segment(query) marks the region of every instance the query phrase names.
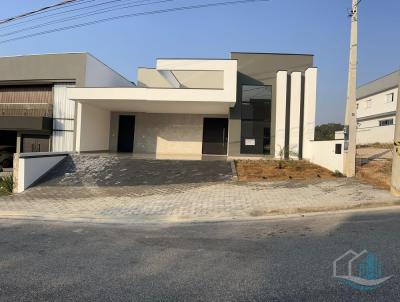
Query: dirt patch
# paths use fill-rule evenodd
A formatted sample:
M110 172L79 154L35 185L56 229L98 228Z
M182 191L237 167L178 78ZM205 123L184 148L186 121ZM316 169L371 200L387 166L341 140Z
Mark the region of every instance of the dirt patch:
M289 179L299 180L322 179L331 179L336 177L332 172L324 168L306 161L300 161L294 160L288 161L266 160L237 160L235 162L237 174L240 181L259 181L261 180L274 181L291 180Z
M391 177L392 167L392 162L389 160L376 160L368 163L362 166L357 168L357 178L358 178L383 189L390 190Z

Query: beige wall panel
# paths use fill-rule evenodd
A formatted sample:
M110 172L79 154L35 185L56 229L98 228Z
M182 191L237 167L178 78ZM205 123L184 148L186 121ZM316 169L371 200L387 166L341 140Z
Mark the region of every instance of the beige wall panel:
M105 110L85 104L81 104L78 108L78 115L77 117L78 121L77 126L78 130L77 135L77 140L79 140L76 149L78 152L99 151L109 150L110 117L111 116L109 111Z
M174 70L172 71L176 78L184 88L197 88L218 89L224 89L224 71L182 71Z
M202 153L203 115L197 115L162 114L151 114L139 113L135 115L135 132L134 153L141 154L187 154L189 155L194 154L198 155Z
M139 68L138 71L138 77L137 84L138 82L138 87L143 87L162 88L172 88L172 87L168 82L156 69L144 68Z

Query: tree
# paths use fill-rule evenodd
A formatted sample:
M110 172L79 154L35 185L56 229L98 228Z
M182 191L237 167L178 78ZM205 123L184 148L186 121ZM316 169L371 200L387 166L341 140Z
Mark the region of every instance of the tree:
M338 131L342 131L344 126L342 124L336 123L327 123L329 124L324 124L316 126L315 129L315 139L316 141L327 140L334 140L335 138L335 132Z

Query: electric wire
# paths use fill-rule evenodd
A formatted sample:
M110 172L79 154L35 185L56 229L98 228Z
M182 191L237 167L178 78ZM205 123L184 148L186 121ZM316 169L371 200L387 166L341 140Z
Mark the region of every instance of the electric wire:
M31 38L57 32L84 27L101 23L110 22L115 20L119 20L129 18L144 16L162 14L175 12L182 11L192 10L204 8L226 6L241 4L260 2L267 2L271 0L237 0L235 1L229 1L213 3L202 4L169 8L149 11L133 13L105 18L87 22L56 28L34 33L30 34L23 35L8 39L4 40L0 40L0 44L4 44L9 42Z

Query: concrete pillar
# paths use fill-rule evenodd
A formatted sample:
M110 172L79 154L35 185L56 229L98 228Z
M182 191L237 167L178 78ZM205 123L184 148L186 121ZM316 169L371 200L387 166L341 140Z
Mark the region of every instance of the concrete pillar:
M293 72L291 75L291 84L290 107L290 119L289 142L289 154L290 158L298 158L299 153L300 137L300 126L301 100L302 72Z
M391 190L392 194L398 196L400 196L400 83L399 85L399 89L397 105L396 124L395 128L394 143L394 147L392 167Z
M77 103L76 110L75 132L75 149L74 151L79 153L81 148L80 146L81 140L81 136L82 118L82 105L81 103Z
M315 128L316 120L315 122L316 110L317 86L317 68L308 68L305 73L305 81L304 102L304 106L303 129L303 159L311 159L312 153L311 147L311 143L314 139L315 132Z
M287 89L287 71L280 71L277 73L276 96L276 107L275 130L275 142L274 146L275 150L274 152L275 158L280 158L282 151L284 154L285 142L286 120L286 111Z
M17 132L16 147L16 153L21 153L22 136L20 132Z
M14 154L13 159L13 193L18 193L19 183L19 172L20 154L17 150L17 153Z

